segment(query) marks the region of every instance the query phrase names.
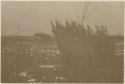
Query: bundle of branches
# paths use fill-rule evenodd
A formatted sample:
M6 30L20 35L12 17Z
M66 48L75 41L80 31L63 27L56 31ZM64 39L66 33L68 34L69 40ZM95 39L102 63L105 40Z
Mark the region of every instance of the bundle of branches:
M70 22L66 21L66 24L64 25L60 22L56 20L55 23L51 23L52 27L52 32L53 32L55 37L58 44L59 49L61 52L61 60L63 68L63 72L65 72L65 76L68 78L68 82L107 82L112 82L112 80L115 80L119 78L114 75L113 66L114 60L113 58L114 44L109 38L107 30L103 27L105 26L95 26L95 32L89 25L86 27L80 24L78 24L74 21Z

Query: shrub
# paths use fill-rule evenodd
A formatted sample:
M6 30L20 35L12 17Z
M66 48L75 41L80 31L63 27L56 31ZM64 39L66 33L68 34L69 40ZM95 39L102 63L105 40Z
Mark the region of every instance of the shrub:
M97 25L92 29L88 24L85 28L85 26L81 24L77 24L75 21L69 22L67 20L64 26L60 21L55 20L55 24L53 23L51 23L52 27L52 31L55 37L58 44L59 49L61 52L61 58L63 69L62 67L62 72L64 72L64 76L67 77L68 81L66 82L91 82L89 81L96 82L110 82L114 80L116 80L114 76L114 72L112 70L114 69L113 64L114 62L115 64L113 53L114 48L114 44L109 37L107 30L103 27L105 26L99 26Z

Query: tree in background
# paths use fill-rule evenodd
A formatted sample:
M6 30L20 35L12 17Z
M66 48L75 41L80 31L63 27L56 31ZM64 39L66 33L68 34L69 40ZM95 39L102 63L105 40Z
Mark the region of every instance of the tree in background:
M79 18L80 21L70 21L70 23L67 19L64 26L60 21L55 20L55 22L51 22L52 27L52 31L57 42L59 49L61 52L61 59L60 59L63 67L62 68L62 73L63 73L65 78L67 78L67 82L122 82L123 80L122 78L123 76L121 72L123 72L122 67L122 63L121 58L123 57L119 57L119 58L113 55L114 50L115 46L115 42L111 40L110 35L109 37L108 32L104 25L94 25L96 26L92 28L90 25L84 26L86 25L85 21L89 15L93 13L93 10L90 10L90 3L84 3L84 8L82 8L83 14L82 12L81 18ZM78 18L77 15L75 11L76 16L77 20Z
M39 33L35 33L34 36L35 37L34 41L38 43L47 44L49 43L49 45L52 40L51 36L49 34Z

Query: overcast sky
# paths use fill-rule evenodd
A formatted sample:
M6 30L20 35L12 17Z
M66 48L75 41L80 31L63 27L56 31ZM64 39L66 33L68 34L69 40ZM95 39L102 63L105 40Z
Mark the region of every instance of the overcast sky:
M82 11L85 5L84 2L44 2L35 2L37 1L31 2L18 2L11 1L9 2L2 2L2 29L1 27L2 32L1 33L5 35L16 35L20 30L20 34L23 35L32 35L35 33L49 33L50 35L51 29L50 21L52 21L55 19L57 19L63 22L68 18L70 20L71 18L75 20L80 21L81 20L80 16L82 15L83 11ZM123 35L124 31L124 6L123 2L99 2L95 1L97 2L92 2L88 4L89 6L87 13L89 15L87 19L86 17L86 24L90 24L92 26L96 24L108 26L107 27L110 34L119 34Z

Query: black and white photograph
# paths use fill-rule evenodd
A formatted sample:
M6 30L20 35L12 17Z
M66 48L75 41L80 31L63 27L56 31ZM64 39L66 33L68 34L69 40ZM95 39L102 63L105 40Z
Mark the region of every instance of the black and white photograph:
M97 83L101 84L102 83L107 84L105 83L118 84L123 84L124 80L124 5L125 1L76 1L70 1L72 0L66 1L12 1L1 1L1 83L11 83L15 84L20 83L70 83L76 84L81 83Z

